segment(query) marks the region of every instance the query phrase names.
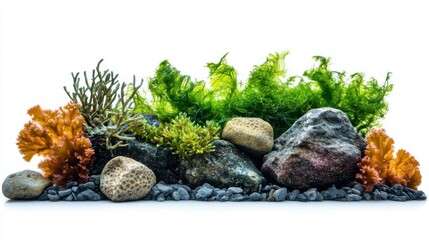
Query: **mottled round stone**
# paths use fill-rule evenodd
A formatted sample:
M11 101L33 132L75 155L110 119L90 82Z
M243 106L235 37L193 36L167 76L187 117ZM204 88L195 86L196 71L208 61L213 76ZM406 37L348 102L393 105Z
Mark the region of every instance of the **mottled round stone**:
M2 191L4 196L8 198L17 200L28 199L34 199L40 196L45 189L52 183L46 179L38 172L30 170L25 170L20 172L14 173L8 176L4 181L2 185Z
M141 163L129 158L121 156L118 156L109 161L104 168L100 176L100 189L111 201L125 201L142 199L147 195L156 182L156 177L153 171Z

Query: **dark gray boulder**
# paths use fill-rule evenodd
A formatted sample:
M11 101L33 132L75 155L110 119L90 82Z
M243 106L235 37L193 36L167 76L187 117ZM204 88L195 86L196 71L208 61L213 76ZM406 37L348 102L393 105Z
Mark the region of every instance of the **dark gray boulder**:
M358 134L345 113L337 109L329 108L320 108L311 110L295 122L292 127L275 140L274 144L273 151L264 156L263 163L261 170L268 177L287 187L303 189L314 187L321 188L329 187L333 184L340 185L354 180L357 169L356 165L362 158L366 144L363 138Z
M185 177L190 186L196 186L207 183L219 188L235 186L248 188L254 190L260 185L266 182L261 173L254 165L249 156L239 150L230 142L222 140L217 140L212 143L216 147L216 151L209 154L198 156L190 161L181 161L186 170Z

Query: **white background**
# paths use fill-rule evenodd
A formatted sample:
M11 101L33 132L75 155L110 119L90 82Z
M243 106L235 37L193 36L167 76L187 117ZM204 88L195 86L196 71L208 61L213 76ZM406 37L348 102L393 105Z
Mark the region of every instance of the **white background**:
M429 5L424 1L224 1L51 1L44 0L34 1L12 0L0 2L0 98L1 113L0 122L0 177L2 181L8 174L25 169L37 169L37 160L28 164L23 160L15 144L18 132L29 119L26 113L27 109L37 104L52 109L67 103L68 99L62 89L64 85L71 87L71 72L91 70L101 58L105 59L103 66L119 73L121 81L129 82L134 74L140 78L152 77L156 67L162 60L167 59L182 72L200 79L207 78L206 62L215 61L229 51L228 62L238 70L240 79L244 80L252 66L264 62L268 53L290 50L286 63L290 75L300 74L313 65L312 55L321 55L332 58L332 69L352 72L365 72L366 76L384 80L387 72L391 71L394 89L389 98L390 110L383 123L389 135L395 139L396 149L405 148L420 161L423 178L422 189L429 193L427 105L429 101L428 67L429 45L428 29L429 17ZM30 238L35 239L57 238L64 239L80 239L114 237L193 239L241 239L292 238L343 238L350 239L382 237L395 239L425 236L424 222L429 220L427 201L402 203L382 202L339 203L335 202L309 203L226 203L170 202L158 203L138 202L119 204L104 202L89 203L9 202L1 195L0 204L0 239Z

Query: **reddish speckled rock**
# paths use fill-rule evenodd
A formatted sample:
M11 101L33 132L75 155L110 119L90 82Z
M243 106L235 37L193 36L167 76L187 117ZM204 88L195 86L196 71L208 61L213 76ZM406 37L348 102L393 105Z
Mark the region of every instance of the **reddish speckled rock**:
M295 122L291 128L274 141L273 151L264 156L262 171L265 175L275 180L280 184L289 187L303 189L313 187L328 187L334 184L339 184L349 182L354 180L357 169L356 165L363 155L366 142L355 130L345 113L339 110L331 108L321 108L311 110Z

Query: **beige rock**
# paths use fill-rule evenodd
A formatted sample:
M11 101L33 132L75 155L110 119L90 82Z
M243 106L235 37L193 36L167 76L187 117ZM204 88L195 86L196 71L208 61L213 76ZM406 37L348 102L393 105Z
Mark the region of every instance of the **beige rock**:
M33 199L39 197L42 193L52 182L46 179L38 172L30 170L25 170L20 172L14 173L8 176L4 181L2 185L2 191L4 196L8 198L18 200L29 199Z
M272 126L267 122L259 118L250 118L238 117L234 118L227 122L222 132L221 138L229 141L234 144L242 147L249 152L256 155L263 155L271 151L273 146L274 139L274 135Z
M141 163L129 158L121 156L118 156L109 161L104 167L100 176L100 189L107 197L113 201L122 201L137 200L145 197L156 182L156 177L153 171Z

